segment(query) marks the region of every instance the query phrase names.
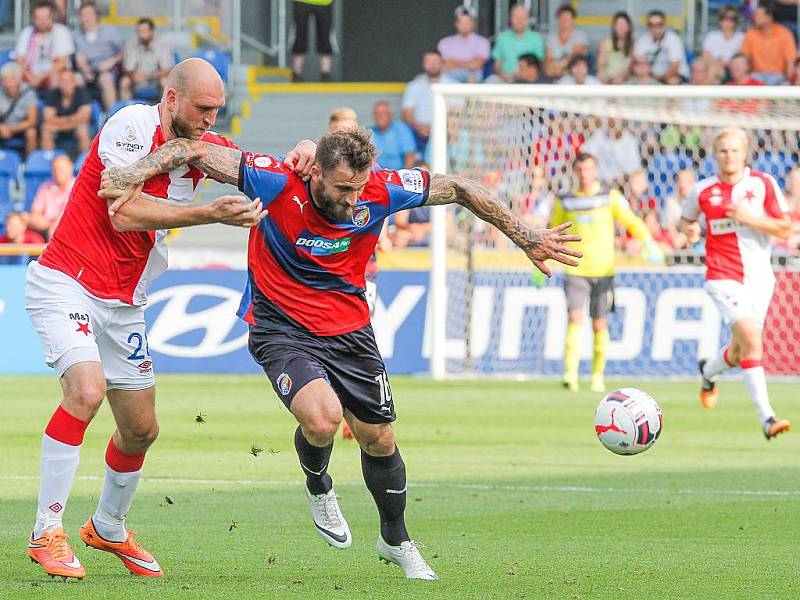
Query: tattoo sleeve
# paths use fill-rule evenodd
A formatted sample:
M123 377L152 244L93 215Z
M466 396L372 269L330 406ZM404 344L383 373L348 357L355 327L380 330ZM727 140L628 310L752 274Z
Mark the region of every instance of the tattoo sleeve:
M177 138L166 143L128 167L111 166L108 170L108 174L112 182L117 188L122 189L138 185L157 174L171 171L180 166L197 159L204 149L204 144L181 138Z
M442 205L456 203L461 205L468 209L479 218L495 226L523 250L533 249L540 243L539 235L519 218L515 216L509 208L501 203L482 185L472 180L462 177L436 174L432 174L428 198L425 205Z
M202 156L191 162L208 174L212 178L219 182L234 185L238 184L240 164L243 152L237 149L213 144L205 143L205 150Z

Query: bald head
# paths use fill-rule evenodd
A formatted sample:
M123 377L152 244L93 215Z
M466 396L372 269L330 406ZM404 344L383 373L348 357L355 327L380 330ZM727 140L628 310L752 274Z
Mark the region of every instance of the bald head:
M223 83L219 74L211 64L201 58L189 58L176 65L169 73L162 98L162 125L167 125L167 129L176 137L184 137L197 140L214 125L218 110L225 105L225 92Z
M189 94L194 90L221 90L224 95L224 86L220 75L212 65L203 59L194 57L183 60L172 68L167 78L165 88L172 88L181 94Z

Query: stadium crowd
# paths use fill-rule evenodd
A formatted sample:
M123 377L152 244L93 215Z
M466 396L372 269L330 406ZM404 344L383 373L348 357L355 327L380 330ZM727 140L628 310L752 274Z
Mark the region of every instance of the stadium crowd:
M555 29L545 36L531 26L530 10L522 3L511 6L508 27L490 40L478 34L475 9L462 5L454 11L454 31L422 56L422 73L407 84L398 116L388 101L375 104L371 128L383 167L404 168L426 165L432 110L431 83L525 83L587 85L800 85L800 62L794 32L796 15L786 3L765 1L749 13L733 3L719 9L717 27L705 33L699 53L688 54L682 36L668 26L667 14L655 8L646 15L646 31L637 33L632 17L622 10L609 19L609 32L596 46L576 23L577 11L570 3L556 9ZM157 33L153 19L141 18L128 42L117 28L100 23L96 2L85 0L80 4L76 28L67 28L64 2L40 0L30 5L31 24L19 32L13 59L0 66L0 153L18 153L22 159L43 150L69 154L78 169L103 116L132 101L155 101L160 97L164 78L175 62L171 47ZM637 129L636 123L596 120L578 134L562 131L541 142L540 155L551 145L568 145L570 157L586 151L600 158L600 179L608 186L619 188L666 252L694 247L697 243L676 231L680 204L697 178L703 176L690 168L673 169L674 180L660 186L645 159L649 152L682 148L702 155L702 131L668 125L656 132ZM482 181L502 195L531 222L544 225L553 194L564 190L564 184L538 162L525 174L526 189L515 189L507 168L482 172ZM35 189L25 193L26 202L8 205L6 220L21 219L32 232L48 238L72 186L61 174L63 162L52 164L52 174L39 191L50 197L44 210ZM426 208L397 216L389 229L388 243L399 247L427 245L431 229ZM800 173L795 168L784 178L793 218L800 219ZM295 48L294 80L301 81L303 40ZM800 238L794 237L779 248L790 253L797 252ZM636 242L621 234L619 246L636 251Z
M31 23L20 31L12 51L5 53L0 71L0 182L3 188L0 198L0 231L6 231L0 243L34 243L42 239L46 241L59 220L73 183L73 166L79 168L104 115L109 115L130 102L153 102L161 97L164 79L175 62L172 47L157 35L154 21L146 16L139 19L134 34L125 42L125 36L116 27L100 23L97 4L92 0L84 0L78 8L76 28L66 27L66 3L38 0L30 5ZM52 172L52 177L25 177L26 185L33 183L37 189L26 190L22 201L12 203L8 187L17 179L9 173L24 159L27 165L41 158Z
M421 74L408 84L402 100L402 120L411 128L420 158L427 155L432 115L432 83L532 83L562 85L800 85L800 64L794 32L796 16L783 2L761 1L746 21L744 12L732 3L718 10L718 26L705 34L700 51L693 56L687 50L682 36L668 26L667 15L657 8L646 14L646 31L637 34L632 18L623 10L610 17L610 33L593 49L587 34L576 25L577 10L569 3L556 10L556 29L545 36L531 27L531 15L525 4L515 4L510 11L510 27L497 35L493 43L477 33L477 19L474 10L464 5L455 10L454 34L440 40L436 48L424 53ZM696 247L698 240L690 240L676 231L680 203L699 174L684 167L651 196L654 179L663 174L648 172L645 154L681 147L701 156L707 143L701 131L668 124L657 131L637 130L638 124L607 119L544 140L544 146L569 147L568 156L575 157L580 151L592 153L600 159L600 179L608 186L622 189L637 215L643 219L665 252ZM510 180L506 169L483 173L483 182L508 195L509 202L537 223L545 226L549 195L565 186L537 163L526 178L528 188L515 194L504 188L503 180ZM796 168L785 177L793 218L800 221L798 194L791 191L792 182L800 179ZM793 254L799 247L795 237L780 248ZM626 248L629 237L621 235L620 247ZM638 251L632 242L630 252Z

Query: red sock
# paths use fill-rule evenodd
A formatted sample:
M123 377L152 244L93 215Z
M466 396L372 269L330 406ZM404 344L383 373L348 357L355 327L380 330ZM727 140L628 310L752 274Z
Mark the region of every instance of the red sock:
M123 452L117 447L112 438L108 444L105 457L107 466L118 473L136 472L142 468L145 456L145 453L133 454L127 454Z
M81 445L89 422L78 419L59 406L53 414L45 430L45 434L51 438L62 443L73 446L77 446Z

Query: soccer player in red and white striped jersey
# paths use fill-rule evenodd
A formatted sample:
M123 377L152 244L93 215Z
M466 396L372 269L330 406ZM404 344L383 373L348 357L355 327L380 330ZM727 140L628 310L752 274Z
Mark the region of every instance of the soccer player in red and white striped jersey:
M215 222L250 228L263 217L260 202L227 195L208 205L193 205L196 188L206 174L194 165L186 165L149 179L136 189L138 198L110 217L108 203L98 196L103 169L129 165L178 136L234 148L234 144L210 130L225 100L223 82L212 66L201 59L188 59L171 71L161 103L156 106L133 105L123 108L108 120L94 141L76 181L60 224L40 260L29 266L26 290L26 309L43 344L48 364L55 369L63 389L63 398L44 431L41 449L41 474L37 518L28 543L28 555L52 576L83 578L86 571L69 546L61 523L78 464L85 429L107 395L117 426L106 450L105 480L96 512L79 531L85 544L115 554L134 575L161 577L161 567L125 528L125 520L133 500L147 450L157 436L153 366L146 338L144 315L147 287L167 266L166 229ZM293 151L286 158L313 162L314 144L309 142L305 160Z
M765 435L768 440L790 429L789 421L777 418L770 404L762 358L762 331L775 284L770 258L772 237L787 238L792 232L786 201L773 177L747 167L748 139L743 129L729 128L718 133L714 140L714 151L719 167L718 175L699 181L683 205L682 223L685 229L697 228L700 214L706 218L706 290L720 311L723 321L732 331L732 340L717 357L701 360L699 364L702 378L701 402L707 410L716 407L718 393L715 382L720 373L735 367L741 367L751 399L756 408Z

